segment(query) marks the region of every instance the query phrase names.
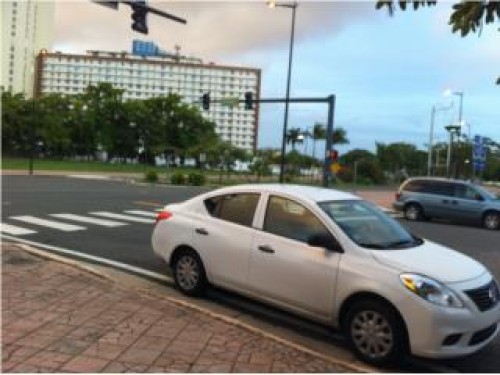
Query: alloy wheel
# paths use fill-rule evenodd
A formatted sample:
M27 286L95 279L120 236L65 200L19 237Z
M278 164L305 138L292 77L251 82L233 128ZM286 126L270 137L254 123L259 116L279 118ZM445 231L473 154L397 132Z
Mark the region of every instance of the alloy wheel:
M357 313L352 319L350 328L352 341L360 353L374 360L381 359L387 356L392 350L394 343L393 331L389 322L383 315L375 311L363 310Z
M189 255L184 255L179 258L176 264L176 271L177 280L179 285L183 290L188 291L192 290L196 288L200 279L200 271L199 266L197 260L193 256Z
M500 224L500 215L496 213L492 212L487 214L486 215L484 218L484 226L488 229L495 229L499 228Z

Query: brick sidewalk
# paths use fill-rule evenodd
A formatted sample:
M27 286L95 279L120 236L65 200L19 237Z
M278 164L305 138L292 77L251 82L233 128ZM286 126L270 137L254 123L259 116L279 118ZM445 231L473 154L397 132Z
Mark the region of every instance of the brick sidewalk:
M10 244L2 243L2 372L115 372L311 372L352 372L356 370L301 350L175 303L126 289L117 284L77 268L33 255Z

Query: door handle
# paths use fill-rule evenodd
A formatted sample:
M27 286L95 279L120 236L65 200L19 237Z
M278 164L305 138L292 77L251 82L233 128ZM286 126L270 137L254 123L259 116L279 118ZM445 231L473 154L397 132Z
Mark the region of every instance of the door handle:
M275 251L270 246L266 245L261 245L257 247L259 248L258 249L263 252L270 253L274 253Z
M209 234L207 230L203 228L197 228L196 227L195 232L201 235L205 235L205 236Z

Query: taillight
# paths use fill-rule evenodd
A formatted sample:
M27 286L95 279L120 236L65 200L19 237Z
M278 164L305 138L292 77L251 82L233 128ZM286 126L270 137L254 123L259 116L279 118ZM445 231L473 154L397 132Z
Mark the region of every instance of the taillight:
M171 213L167 211L163 211L159 212L156 218L156 223L157 223L163 220L170 219L168 218L172 217L172 213Z
M397 201L399 201L401 197L401 193L399 192L398 191L395 195L396 202Z

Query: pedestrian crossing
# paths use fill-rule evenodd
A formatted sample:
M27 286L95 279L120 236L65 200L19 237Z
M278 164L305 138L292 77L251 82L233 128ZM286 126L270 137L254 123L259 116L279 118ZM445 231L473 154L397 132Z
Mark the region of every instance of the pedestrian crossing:
M125 210L121 212L93 211L85 214L61 213L56 213L38 216L26 215L18 215L10 216L1 221L8 221L0 223L0 233L16 236L32 235L46 229L67 232L83 231L89 229L93 226L97 226L109 228L121 227L133 224L151 224L155 222L154 218L157 216L157 210L153 211L135 210ZM22 226L27 225L27 227Z

